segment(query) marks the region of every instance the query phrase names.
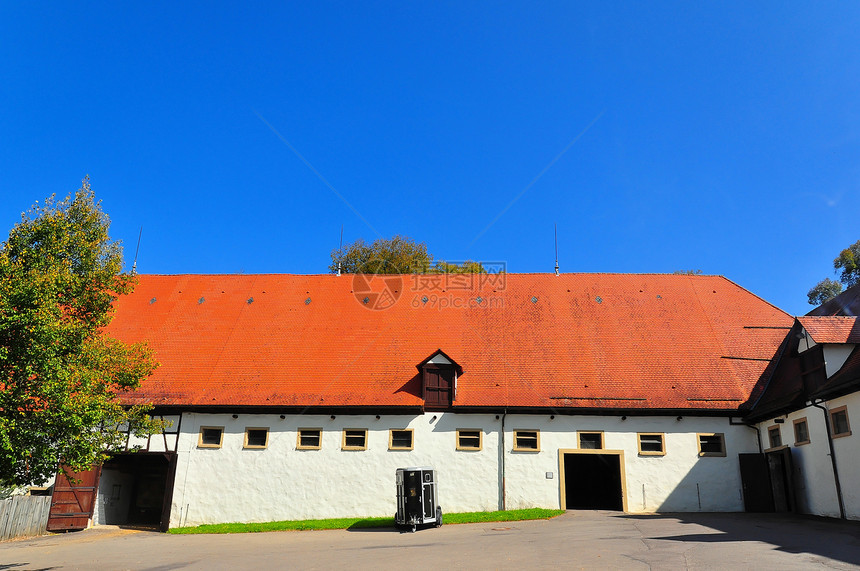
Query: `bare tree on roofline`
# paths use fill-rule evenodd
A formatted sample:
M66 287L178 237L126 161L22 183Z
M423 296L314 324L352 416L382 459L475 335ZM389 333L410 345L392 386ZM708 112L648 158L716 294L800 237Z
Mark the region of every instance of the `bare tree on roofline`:
M407 237L397 235L390 239L379 238L370 245L361 239L332 251L331 255L332 261L328 269L333 273L341 272L351 274L403 274L426 273L487 273L481 262L469 261L454 263L441 260L435 261L432 255L428 253L426 244Z

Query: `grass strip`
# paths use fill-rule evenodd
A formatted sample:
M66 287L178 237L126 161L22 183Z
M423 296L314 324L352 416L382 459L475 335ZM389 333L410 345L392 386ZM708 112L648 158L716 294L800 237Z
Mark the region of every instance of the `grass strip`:
M445 514L443 516L444 524L458 524L490 522L517 521L544 519L549 519L562 514L565 510L554 510L538 508L533 508L529 509L485 512L472 512Z
M172 528L167 532L174 534L213 534L311 530L356 529L394 527L394 520L388 516L378 518L345 518L268 522L260 523L238 523L210 524L191 527ZM475 512L444 514L443 518L444 524L456 524L547 519L557 516L565 512L561 510L554 510L534 508L530 509L487 512Z

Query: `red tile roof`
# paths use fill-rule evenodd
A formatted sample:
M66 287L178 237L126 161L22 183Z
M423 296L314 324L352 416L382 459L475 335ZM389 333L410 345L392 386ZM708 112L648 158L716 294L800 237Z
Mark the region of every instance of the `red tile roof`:
M735 409L745 401L794 320L789 315L723 277L649 274L505 274L492 276L387 276L388 292L380 276L368 285L352 275L142 275L134 293L115 301L116 317L108 329L110 334L125 341L148 340L162 366L127 401L182 406L422 406L417 366L439 348L463 367L454 406L589 408Z
M860 343L860 324L855 317L834 316L818 317L805 316L797 318L804 328L816 343L830 343L835 344Z

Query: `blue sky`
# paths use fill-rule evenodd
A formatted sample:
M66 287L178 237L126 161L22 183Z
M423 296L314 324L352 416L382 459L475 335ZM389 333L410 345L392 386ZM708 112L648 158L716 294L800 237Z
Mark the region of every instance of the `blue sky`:
M845 2L677 2L516 2L70 3L6 3L0 19L0 171L3 181L0 232L4 236L26 208L50 194L74 191L86 173L112 220L112 236L123 241L130 267L140 227L144 229L137 266L142 273L324 273L343 224L345 241L406 235L425 242L437 259L503 261L512 272L549 272L554 268L553 223L557 223L562 272L669 272L694 268L727 277L791 313L806 313L806 291L823 277L834 277L832 259L860 237L856 216L860 202L860 4Z

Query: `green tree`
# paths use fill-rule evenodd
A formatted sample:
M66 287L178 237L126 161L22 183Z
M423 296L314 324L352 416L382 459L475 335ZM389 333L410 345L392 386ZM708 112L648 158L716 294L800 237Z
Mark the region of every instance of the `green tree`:
M0 247L0 485L20 485L44 481L56 473L60 461L74 471L85 469L106 459L110 452L125 443L125 434L119 430L126 423L135 434L146 434L160 427L145 414L147 406L123 407L117 393L135 389L157 366L146 344L127 344L104 335L104 327L112 320L112 303L117 296L132 292L135 277L122 272L122 247L108 237L109 219L95 198L87 177L79 190L58 203L52 195L42 207L38 203L22 216Z
M808 300L809 304L816 306L820 305L839 294L843 291L843 287L839 282L826 278L808 291Z
M847 248L841 251L839 256L834 260L833 265L836 270L841 270L840 281L847 287L851 287L860 283L860 241L858 241Z
M434 273L485 273L483 266L479 262L468 261L458 264L441 261L434 262L433 256L428 253L426 244L416 242L409 237L395 236L390 239L381 238L369 244L360 239L339 249L333 250L331 254L332 262L328 268L333 274L339 270L344 273L389 274Z
M833 262L834 269L841 272L838 282L825 278L808 291L808 302L812 305L820 305L844 291L842 286L851 287L860 283L860 241L858 241L841 251L839 255Z

